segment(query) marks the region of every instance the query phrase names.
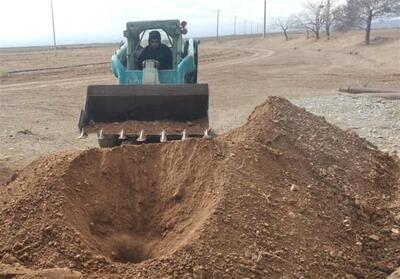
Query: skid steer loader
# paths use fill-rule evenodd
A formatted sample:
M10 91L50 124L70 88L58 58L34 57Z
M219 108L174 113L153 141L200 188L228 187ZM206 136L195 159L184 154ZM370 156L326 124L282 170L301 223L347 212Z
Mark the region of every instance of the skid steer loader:
M184 140L191 137L209 137L208 104L209 95L207 84L197 84L198 58L198 49L199 41L193 39L183 40L182 35L187 33L186 22L177 20L163 20L161 21L151 21L127 22L124 34L126 40L114 54L111 60L111 68L112 72L118 80L118 85L88 85L85 107L81 111L78 125L80 132L80 138L84 138L91 133L96 133L100 147L111 147L123 144L135 144L157 142L164 142L170 140ZM158 60L145 60L142 65L138 65L139 55L148 43L149 32L158 30L162 37L162 43L169 47L172 54L172 69L158 69Z

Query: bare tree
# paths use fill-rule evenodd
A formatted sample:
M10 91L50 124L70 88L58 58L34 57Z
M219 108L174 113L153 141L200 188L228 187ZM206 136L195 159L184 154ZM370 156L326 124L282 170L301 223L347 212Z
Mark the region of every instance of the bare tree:
M370 36L373 19L383 18L387 18L393 16L400 15L400 0L347 0L346 4L340 7L336 10L338 21L338 29L347 29L356 27L365 29L365 44L370 45Z
M373 18L389 16L393 15L398 12L400 5L400 0L357 0L357 6L360 10L360 18L365 24L365 42L368 46L370 43L370 36L372 20Z
M289 40L288 31L292 26L293 22L294 21L290 18L283 19L279 18L278 17L275 21L276 23L281 29L285 36L286 41L288 41Z
M322 1L316 2L309 2L311 1L304 3L304 11L300 15L296 17L298 26L301 26L314 33L317 40L318 39L320 38L321 27L322 28L325 21L324 12L324 4Z
M330 0L326 0L324 7L324 12L323 12L325 28L325 33L327 37L328 41L330 38L330 30L333 23L333 16L332 1Z
M347 7L347 5L341 5L339 6L333 10L333 16L335 19L335 27L334 25L335 30L343 31L347 31L357 25L352 22L355 18L354 16L349 15L349 11L350 11Z

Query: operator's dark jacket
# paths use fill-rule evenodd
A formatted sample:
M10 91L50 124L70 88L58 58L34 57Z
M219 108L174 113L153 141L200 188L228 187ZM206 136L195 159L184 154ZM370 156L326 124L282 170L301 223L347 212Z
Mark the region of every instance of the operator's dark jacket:
M170 49L166 45L161 43L159 48L155 49L151 48L150 44L144 48L138 58L137 65L137 69L141 70L143 67L142 62L143 64L143 61L151 59L156 60L159 62L159 68L157 69L163 70L168 69L172 69L172 53Z

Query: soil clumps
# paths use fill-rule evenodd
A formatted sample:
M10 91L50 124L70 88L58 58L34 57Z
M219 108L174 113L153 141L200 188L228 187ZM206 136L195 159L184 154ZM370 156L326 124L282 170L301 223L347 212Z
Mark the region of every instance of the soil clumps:
M216 278L385 278L400 265L400 239L398 217L400 213L400 167L397 159L379 151L370 143L354 134L342 130L278 97L271 97L251 114L246 124L213 140L193 140L136 146L124 146L111 149L93 149L82 152L67 152L49 155L27 166L14 181L0 187L0 258L3 263L0 270L20 265L39 272L46 269L63 268L86 278Z

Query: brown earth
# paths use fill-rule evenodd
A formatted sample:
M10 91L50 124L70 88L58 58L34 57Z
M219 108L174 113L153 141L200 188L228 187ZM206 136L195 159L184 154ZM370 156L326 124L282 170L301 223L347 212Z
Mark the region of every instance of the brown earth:
M141 146L126 146L110 150L96 150L78 151L98 145L94 137L78 142L77 122L88 84L115 84L107 62L117 46L69 47L55 51L43 49L0 50L0 262L0 277L35 278L79 278L81 273L86 278L247 278L383 278L400 265L400 228L399 167L398 159L379 152L373 145L349 132L344 132L281 99L273 98L259 108L245 121L254 107L271 95L291 97L336 94L337 88L350 85L367 86L400 87L400 33L395 30L373 30L372 46L364 47L362 32L335 33L331 41L306 40L302 35L293 35L288 43L278 34L265 39L251 38L236 40L205 41L201 46L200 81L210 84L210 126L220 134L236 127L246 124L211 141L198 140ZM17 175L13 172L28 163L32 163ZM54 151L59 152L37 160L40 156Z
M385 86L400 88L400 54L399 49L400 35L399 28L386 30L373 30L371 46L363 46L363 32L334 33L331 40L306 40L304 35L293 34L287 43L282 34L270 35L265 40L258 38L247 38L234 40L204 41L200 47L200 60L199 81L210 85L210 127L219 134L244 124L248 116L256 106L272 95L288 97L315 96L337 94L337 88L351 85ZM20 168L41 156L58 150L83 149L98 146L95 136L84 141L77 140L78 134L77 124L80 111L84 104L87 86L91 84L115 84L116 80L110 72L108 62L117 45L88 47L67 47L54 51L50 49L34 49L0 50L0 72L4 73L16 71L70 66L70 68L54 69L6 74L1 74L0 81L0 165L12 169ZM90 64L84 67L76 65Z
M349 278L384 278L400 265L400 243L399 224L400 218L400 167L397 157L390 157L353 133L346 132L280 98L272 97L251 114L246 124L213 140L194 140L137 146L125 146L111 149L65 152L46 156L27 166L14 181L0 188L0 258L11 259L31 269L66 268L80 273L86 278Z
M34 279L42 278L51 279L82 279L83 277L79 272L73 271L67 268L56 268L48 269L32 270L21 266L17 264L15 265L8 265L0 263L0 278ZM7 258L12 260L12 257Z
M1 185L11 180L11 179L14 174L14 172L10 169L6 167L2 167L0 164L0 185Z

